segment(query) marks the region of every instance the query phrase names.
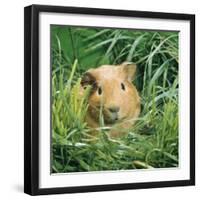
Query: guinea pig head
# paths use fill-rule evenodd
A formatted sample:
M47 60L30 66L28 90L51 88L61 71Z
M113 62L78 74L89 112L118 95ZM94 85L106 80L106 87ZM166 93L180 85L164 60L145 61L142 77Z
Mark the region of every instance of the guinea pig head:
M140 99L136 88L132 83L136 70L136 65L134 64L125 62L120 65L103 65L98 68L89 70L83 75L81 83L83 88L90 84L91 88L91 93L89 97L89 103L88 114L90 118L94 121L99 122L100 110L102 110L104 121L105 124L110 125L120 122L126 119L136 118L138 114L138 110L140 110Z

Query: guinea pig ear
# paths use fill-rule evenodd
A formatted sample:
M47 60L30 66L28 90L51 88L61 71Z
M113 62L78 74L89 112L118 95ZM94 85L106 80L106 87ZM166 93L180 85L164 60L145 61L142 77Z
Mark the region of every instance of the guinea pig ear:
M85 72L87 73L84 73L82 79L81 80L81 84L83 88L89 86L89 85L92 86L93 89L96 89L97 85L95 77L89 72Z
M134 80L135 75L137 66L136 65L136 64L129 62L125 62L121 64L124 75L125 73L125 77L129 82L130 80L130 82Z

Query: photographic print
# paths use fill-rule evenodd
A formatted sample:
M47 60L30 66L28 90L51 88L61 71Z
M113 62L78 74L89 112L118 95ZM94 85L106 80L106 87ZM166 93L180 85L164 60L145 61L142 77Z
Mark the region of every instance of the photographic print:
M148 188L195 185L195 46L195 16L191 14L184 14L87 8L37 5L32 5L25 8L24 29L24 186L24 192L33 195L104 191Z
M178 167L178 139L179 135L178 128L178 69L179 65L178 48L179 32L119 29L76 27L51 25L51 53L52 75L52 167L52 173L85 172L92 171L115 170L146 169Z

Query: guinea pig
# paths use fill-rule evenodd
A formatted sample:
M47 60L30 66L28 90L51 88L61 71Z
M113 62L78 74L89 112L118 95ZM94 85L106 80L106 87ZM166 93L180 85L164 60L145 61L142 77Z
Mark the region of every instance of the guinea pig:
M97 68L88 70L83 76L81 80L81 84L84 89L89 85L91 86L91 92L87 102L89 103L88 110L86 116L86 121L88 125L93 128L97 128L100 126L99 123L100 109L103 116L105 126L111 127L110 132L110 137L116 137L121 136L127 133L129 129L133 126L136 120L140 113L140 98L138 92L136 88L132 83L135 75L136 69L136 64L125 62L119 65L103 65Z

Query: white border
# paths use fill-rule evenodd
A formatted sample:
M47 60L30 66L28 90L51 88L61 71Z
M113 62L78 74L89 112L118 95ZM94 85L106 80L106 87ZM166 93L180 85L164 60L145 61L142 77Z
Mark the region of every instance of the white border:
M189 180L189 160L190 162L189 147L190 138L189 135L190 131L189 118L190 110L189 106L190 101L189 96L190 98L190 61L189 55L190 39L190 27L188 21L169 20L157 19L150 19L121 17L99 16L70 14L44 13L40 13L39 18L39 45L39 66L40 96L39 103L40 107L39 148L39 188L45 188L75 186L96 185L106 184L129 183L150 182L159 181L182 180ZM179 40L179 57L180 61L179 70L179 117L179 168L172 168L149 170L140 170L114 171L98 172L63 174L50 175L50 95L50 24L66 25L87 26L112 27L141 29L170 30L175 30L180 31Z

